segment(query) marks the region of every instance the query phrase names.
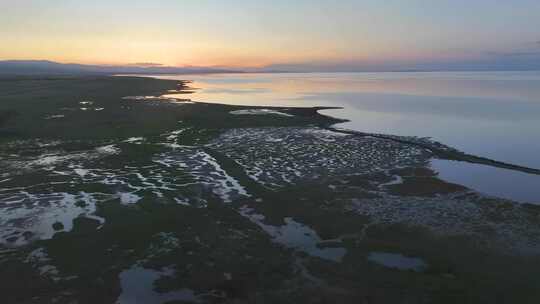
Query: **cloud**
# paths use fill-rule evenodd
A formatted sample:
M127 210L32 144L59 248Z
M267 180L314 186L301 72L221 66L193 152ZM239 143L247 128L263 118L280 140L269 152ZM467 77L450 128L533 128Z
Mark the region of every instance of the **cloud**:
M129 66L142 67L160 67L164 65L159 63L145 62L138 62L140 63L135 63L129 64Z
M499 71L512 70L540 70L540 51L538 50L529 48L503 51L488 51L480 53L476 56L467 58L452 58L405 60L390 60L382 62L373 62L357 60L342 61L336 62L303 62L267 65L262 71L316 72L374 72L397 71L483 71L497 70Z
M539 57L540 55L540 51L514 51L512 52L487 52L488 55L496 57Z

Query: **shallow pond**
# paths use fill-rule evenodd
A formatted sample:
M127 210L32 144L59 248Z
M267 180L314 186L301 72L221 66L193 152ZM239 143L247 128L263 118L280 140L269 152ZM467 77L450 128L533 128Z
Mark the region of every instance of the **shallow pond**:
M401 254L390 253L380 252L371 252L368 256L368 260L372 262L376 263L389 268L393 268L401 270L410 270L420 272L426 269L428 266L423 260L419 258L407 257Z
M470 163L435 159L431 161L431 166L435 171L439 173L439 177L446 181L459 184L475 190L486 195L504 198L524 203L540 204L540 176L504 169Z

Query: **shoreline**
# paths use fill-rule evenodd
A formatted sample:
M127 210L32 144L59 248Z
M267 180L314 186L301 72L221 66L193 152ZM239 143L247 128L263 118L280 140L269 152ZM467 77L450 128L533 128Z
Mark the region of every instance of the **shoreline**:
M319 112L327 107L260 107L191 102L158 97L165 91L186 87L186 82L166 82L144 79L95 79L22 82L18 84L0 83L1 111L13 110L17 116L2 126L14 131L9 143L0 146L0 164L9 169L1 173L0 224L1 279L8 283L4 298L8 301L71 302L89 299L93 302L113 303L135 294L177 300L182 298L225 301L247 302L257 295L267 296L280 303L299 302L314 294L345 303L360 303L364 294L385 295L397 289L407 290L409 303L421 297L435 300L485 299L485 295L519 279L520 289L510 289L508 296L517 299L535 292L534 279L540 258L539 207L483 194L465 185L444 180L430 165L436 148L448 153L458 153L452 148L420 138L365 133L352 135L334 125L342 121ZM26 281L39 288L29 291ZM370 282L370 286L360 286L358 282ZM389 297L380 302L394 302Z
M299 116L324 116L339 121L337 122L320 126L330 131L351 135L375 137L394 141L419 147L431 151L438 159L457 161L483 165L526 173L536 175L540 175L540 169L518 165L480 156L469 154L439 142L428 140L411 140L416 136L402 136L387 134L371 133L347 129L343 129L335 127L338 124L351 121L348 119L341 119L328 114L323 114L319 112L324 110L345 109L345 107L318 106L304 107L259 106L257 105L233 105L222 103L188 100L200 104L213 105L232 106L244 109L266 109L277 110ZM179 84L188 91L179 90L178 94L191 94L194 89L186 85L193 82L189 80L178 80ZM140 78L147 78L160 79L148 76L143 76ZM125 76L113 76L116 77L127 77ZM140 77L138 76L127 76L130 77ZM406 138L412 138L408 141Z

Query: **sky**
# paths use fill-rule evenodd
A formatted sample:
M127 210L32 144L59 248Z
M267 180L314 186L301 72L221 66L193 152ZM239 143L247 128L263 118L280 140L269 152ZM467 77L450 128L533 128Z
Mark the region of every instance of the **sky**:
M510 1L488 0L281 0L226 0L163 0L159 1L113 0L28 0L22 1L0 0L0 60L50 60L65 63L124 65L211 66L245 68L335 70L381 70L427 68L440 69L495 68L540 68L540 0L514 0Z

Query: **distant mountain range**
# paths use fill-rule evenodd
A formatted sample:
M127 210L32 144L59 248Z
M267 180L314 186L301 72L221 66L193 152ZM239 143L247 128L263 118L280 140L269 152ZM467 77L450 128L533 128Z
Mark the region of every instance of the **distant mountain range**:
M346 72L421 72L444 71L540 71L540 53L534 53L539 59L532 64L529 56L513 56L509 59L503 56L496 56L488 60L475 60L464 62L437 62L398 64L394 62L383 63L374 65L360 62L349 62L328 64L320 63L274 64L259 68L247 68L243 69L202 67L174 67L151 63L138 63L127 65L99 65L67 64L44 60L0 60L0 77L19 75L25 76L40 75L103 75L126 74L199 74L252 72L257 73L277 73Z
M197 74L241 72L240 71L215 68L199 67L173 67L157 65L147 66L128 65L124 66L90 65L76 64L66 64L43 60L7 60L5 61L0 61L0 75L92 75L130 74Z

